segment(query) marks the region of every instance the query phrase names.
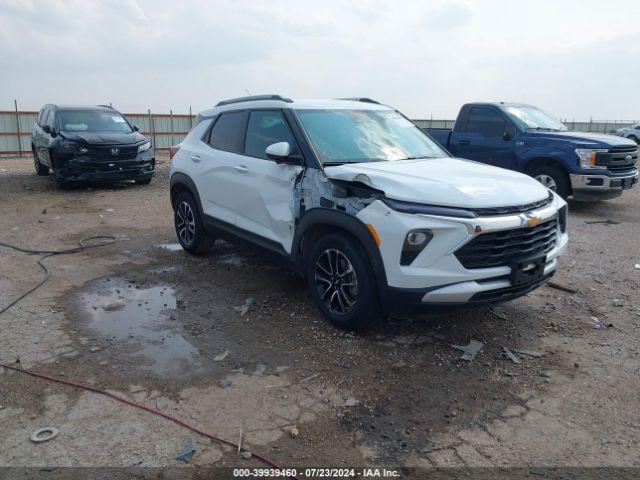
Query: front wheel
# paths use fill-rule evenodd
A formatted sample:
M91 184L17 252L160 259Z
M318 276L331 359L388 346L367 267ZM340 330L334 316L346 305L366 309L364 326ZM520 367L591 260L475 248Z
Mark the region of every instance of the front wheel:
M38 158L35 147L32 148L32 149L34 161L34 165L35 169L37 175L41 176L45 176L49 175L49 167L41 163L39 159Z
M214 240L207 235L195 201L193 197L190 193L184 192L177 197L174 207L174 220L176 233L179 241L184 250L195 255L202 255L208 253L213 246Z
M307 261L307 277L313 300L326 318L336 327L351 330L360 330L370 325L381 314L375 280L366 252L357 241L341 234L328 234L317 241L313 246Z
M554 166L541 166L530 172L530 176L539 181L544 186L558 194L564 199L566 199L570 193L570 184L568 176L566 172L559 168Z

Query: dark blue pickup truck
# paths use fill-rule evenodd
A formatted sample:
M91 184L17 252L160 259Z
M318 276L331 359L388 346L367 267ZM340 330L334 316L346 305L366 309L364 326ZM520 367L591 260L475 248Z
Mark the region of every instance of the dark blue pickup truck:
M631 140L611 135L568 131L564 124L532 105L499 102L466 104L461 108L453 129L423 129L454 156L526 173L536 179L565 198L571 196L576 200L595 200L612 198L633 187L638 181L638 171L635 166L638 155L638 145Z

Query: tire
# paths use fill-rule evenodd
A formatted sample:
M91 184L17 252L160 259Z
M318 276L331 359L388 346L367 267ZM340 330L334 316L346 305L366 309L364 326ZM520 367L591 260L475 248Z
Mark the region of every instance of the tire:
M313 300L324 316L336 327L349 330L362 330L371 325L381 315L380 306L375 279L366 252L357 241L339 233L332 233L320 238L313 246L307 260L306 270L308 283Z
M139 180L135 180L135 183L141 185L147 185L151 183L152 177L150 176L151 177Z
M202 255L211 251L215 239L207 235L195 201L193 197L190 193L184 192L178 195L174 205L174 223L177 237L179 242L184 250L195 255Z
M564 199L566 199L570 193L570 185L569 178L566 172L560 168L555 166L550 165L548 166L543 166L536 168L529 173L533 178L537 180L545 186L559 195Z
M32 149L34 160L34 165L36 173L39 176L45 176L49 175L49 167L41 163L38 158L34 147L32 147Z

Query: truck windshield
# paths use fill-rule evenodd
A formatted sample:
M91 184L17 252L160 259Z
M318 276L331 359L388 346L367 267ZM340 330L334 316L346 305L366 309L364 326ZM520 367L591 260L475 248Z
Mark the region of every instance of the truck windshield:
M90 131L111 132L123 132L130 133L132 130L129 124L121 114L115 111L97 110L61 110L59 113L59 123L61 131L74 132Z
M558 131L568 131L567 127L563 124L538 108L530 106L510 106L505 108L506 112L517 125L523 129L539 130Z
M410 121L395 111L391 110L296 110L297 115L316 153L322 164L334 164L448 157L447 153Z

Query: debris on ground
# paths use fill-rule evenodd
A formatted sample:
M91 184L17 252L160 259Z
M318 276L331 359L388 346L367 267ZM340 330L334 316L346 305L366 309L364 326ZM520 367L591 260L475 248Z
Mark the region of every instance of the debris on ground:
M252 457L252 453L248 451L244 451L240 453L240 455L243 459L247 460L251 458Z
M353 407L358 405L359 403L360 402L356 399L352 397L350 397L344 402L344 406L347 407Z
M227 356L229 354L229 350L227 350L221 354L216 356L213 360L216 362L220 362L224 360Z
M265 363L259 362L256 365L255 372L254 370L254 375L263 375L266 370L267 366Z
M535 358L539 358L543 356L543 354L539 352L530 350L516 350L516 354L517 353Z
M392 368L395 369L403 369L408 368L409 364L403 361L399 361L392 364Z
M218 384L220 388L224 389L232 385L232 381L227 379L226 379L218 381Z
M613 306L616 307L620 307L624 306L624 304L621 299L614 298L613 301Z
M185 463L189 463L191 462L196 451L196 447L195 442L190 438L185 444L183 448L179 454L174 458L177 460Z
M165 410L169 406L169 402L167 398L165 397L160 397L155 400L155 405L157 410Z
M239 306L233 307L233 309L240 313L241 317L247 314L250 308L253 304L255 300L253 297L248 297L247 299L246 297L244 304Z
M577 290L573 288L559 283L554 281L550 281L545 284L552 288L563 291L568 293L575 294L577 293Z
M459 358L466 361L473 361L475 357L481 350L484 345L482 342L475 340L471 340L467 346L453 345L450 346L454 348L463 352L463 355Z
M43 427L33 432L30 437L31 442L36 443L43 443L53 439L58 436L59 432L58 428L50 427Z
M640 264L636 264L635 263L634 268L640 270Z
M621 223L613 220L607 219L605 220L585 221L585 224L600 224L613 225L617 225Z
M592 327L597 330L600 330L603 326L599 319L596 317L591 317L592 322Z
M291 438L297 438L299 434L299 432L296 426L294 426L289 429L289 434Z
M505 359L511 360L512 362L516 364L520 364L521 363L518 357L513 353L506 347L502 347L503 352L502 353L502 357Z
M506 321L507 320L509 319L507 314L501 311L496 308L491 308L493 309L489 309L489 312L496 317Z

